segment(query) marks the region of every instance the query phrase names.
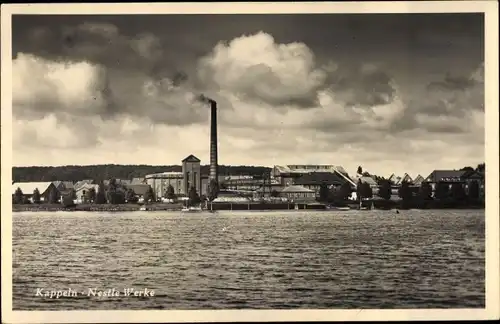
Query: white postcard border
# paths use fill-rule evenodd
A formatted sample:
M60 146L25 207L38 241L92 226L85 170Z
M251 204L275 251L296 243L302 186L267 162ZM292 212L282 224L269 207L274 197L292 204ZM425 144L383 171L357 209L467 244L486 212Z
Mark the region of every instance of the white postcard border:
M16 14L154 14L259 13L263 14L294 13L380 13L485 12L485 134L486 192L486 242L485 246L486 260L486 309L410 309L388 310L366 309L344 310L212 310L182 311L178 310L108 311L12 311L12 220L11 199L9 195L1 195L2 257L2 323L50 323L167 322L215 322L266 321L342 321L365 320L376 321L399 320L450 320L454 319L469 320L496 319L500 318L499 277L499 149L498 54L498 5L496 1L432 1L400 2L287 3L175 3L79 4L2 4L1 20L2 46L2 69L1 150L2 192L6 193L11 190L12 172L12 86L11 82L12 68L11 15Z

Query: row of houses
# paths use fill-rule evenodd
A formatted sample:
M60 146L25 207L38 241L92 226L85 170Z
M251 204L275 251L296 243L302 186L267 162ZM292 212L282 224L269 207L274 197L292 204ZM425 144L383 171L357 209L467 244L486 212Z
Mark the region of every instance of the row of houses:
M480 190L480 195L484 198L485 188L485 176L484 171L472 170L435 170L425 178L419 174L413 180L407 173L402 177L398 177L393 174L389 177L394 189L398 188L405 182L414 187L419 187L424 183L430 184L433 190L435 190L437 183L445 183L451 185L455 183L462 184L467 192L472 182L478 182Z
M82 180L75 183L68 181L38 182L14 182L12 185L12 195L15 195L17 190L21 190L24 197L33 202L33 195L36 189L40 194L40 198L41 202L48 202L52 193L56 196L58 201L64 197L64 196L73 195L75 196L74 203L82 203L87 202L88 192L92 190L97 193L100 186L90 179ZM132 189L140 201L150 187L148 184L144 183L144 180L138 181L125 181L118 179L116 183L127 189ZM105 188L109 185L110 181L108 180L102 182Z

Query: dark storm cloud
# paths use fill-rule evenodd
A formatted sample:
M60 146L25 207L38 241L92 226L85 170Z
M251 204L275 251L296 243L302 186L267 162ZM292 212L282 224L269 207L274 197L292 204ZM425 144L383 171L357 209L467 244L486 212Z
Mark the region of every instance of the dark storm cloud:
M451 91L464 91L473 87L477 84L477 81L470 77L462 76L454 76L447 74L444 79L444 80L432 82L426 87L430 91L438 90Z
M89 17L87 21L83 21L79 24L75 24L69 20L61 19L62 23L51 28L43 25L40 18L36 19L41 24L30 29L23 28L19 32L22 36L13 43L13 56L20 52L32 53L45 58L58 61L70 61L74 62L85 61L101 65L107 68L132 70L141 71L148 75L161 77L170 72L172 67L168 60L169 54L164 51L162 41L151 32L141 32L127 36L121 32L121 28L111 23L96 21L95 17Z
M332 73L328 80L331 89L336 92L338 98L344 101L347 106L358 106L369 107L388 104L393 101L396 91L394 87L393 78L386 72L374 66L367 66L359 68L355 71L342 71L342 68Z
M437 67L449 66L448 61L463 58L471 62L482 61L483 16L479 14L428 14L320 15L170 15L108 16L13 16L13 51L15 56L19 53L29 53L58 62L88 62L102 69L92 90L98 104L90 105L84 110L71 110L73 114L95 115L108 119L118 115L147 116L155 123L178 124L185 125L206 120L206 111L191 105L186 97L189 91L202 92L207 85L197 79L199 72L198 60L214 50L214 46L221 41L227 45L235 38L264 31L275 38L272 44L304 43L314 56L310 61L317 67L331 60L338 64L338 70L326 72L325 79L321 76L293 87L283 83L271 65L257 64L246 70L243 76L223 85L237 85L234 92L247 100L264 103L271 109L281 106L296 108L310 108L318 105L318 91L327 86L332 90L336 101L343 104L348 111L352 106L369 108L394 103L399 76L412 72L421 81L429 84L427 91L414 104L409 97L404 104L407 108L392 129L403 129L422 127L416 121L416 113L439 116L463 116L464 101L468 102L471 109L484 108L483 104L473 102L482 95L475 80L467 75L448 75L441 80L431 81L428 75L433 69L425 65L430 62ZM43 115L62 108L60 101L40 96L36 105L19 105L18 115ZM320 128L339 130L348 122L325 118ZM305 80L308 74L294 76L295 80ZM228 99L220 98L228 102L220 108L232 108ZM370 68L360 62L374 62ZM409 70L397 69L402 66L411 66ZM433 61L424 61L432 54ZM455 65L456 70L462 69L462 65ZM463 98L464 90L469 97Z
M474 111L484 111L484 64L481 63L478 68L467 75L456 75L446 74L442 79L429 82L425 88L424 92L419 99L412 99L407 101L406 108L391 127L392 131L401 131L419 128L429 132L442 133L461 133L465 132L467 123L466 119L469 114ZM448 121L446 122L428 122L434 120L439 120L444 118ZM429 121L427 122L419 121L419 117L425 116L429 118L420 118ZM458 122L461 118L463 122Z
M61 26L75 27L87 22L116 25L124 36L131 37L141 34L154 34L162 41L167 61L175 60L179 63L178 54L182 53L184 58L192 59L206 54L218 41L229 41L238 36L265 31L274 36L279 43L304 42L313 50L320 59L326 59L332 56L352 62L383 56L391 60L408 60L431 54L439 55L438 59L442 62L451 57L455 50L459 50L462 57L473 57L478 54L482 56L484 31L484 15L473 13L451 14L440 13L428 14L322 14L224 15L116 15L73 15L69 16L39 15L17 15L13 17L13 52L27 52L56 51L64 41L60 31ZM44 29L61 36L53 38L53 42L36 43L26 37L34 29Z

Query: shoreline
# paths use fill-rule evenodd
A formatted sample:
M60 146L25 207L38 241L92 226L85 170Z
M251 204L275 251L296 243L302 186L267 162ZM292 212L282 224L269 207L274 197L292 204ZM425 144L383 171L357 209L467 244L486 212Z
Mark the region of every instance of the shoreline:
M45 205L13 205L12 212L55 212L59 211L72 212L122 212L155 211L166 211L170 212L175 211L181 212L183 204L152 204L146 206L147 210L140 210L145 205L133 204L109 205L103 205L83 204L70 207L65 207L58 204ZM262 204L258 206L250 204L250 209L248 204L222 204L218 206L214 204L212 210L209 208L203 209L203 212L218 211L311 211L354 211L360 209L354 208L346 210L335 207L331 208L324 206L320 209L318 205L310 205L302 204L298 209L294 208L295 204L292 203L288 204L278 204L275 206L272 204ZM475 210L486 209L482 206L466 205L457 206L443 205L441 206L431 206L434 208L402 208L399 206L392 206L388 208L374 208L361 211L377 210L375 211L408 210Z
M39 205L13 205L12 210L14 212L49 212L58 211L77 212L81 211L90 212L130 212L141 211L142 205L136 204L104 205L80 204L69 207L65 207L59 204L43 204ZM153 210L166 211L179 211L182 209L182 205L178 204L154 204L150 205L147 205L148 210L155 211Z

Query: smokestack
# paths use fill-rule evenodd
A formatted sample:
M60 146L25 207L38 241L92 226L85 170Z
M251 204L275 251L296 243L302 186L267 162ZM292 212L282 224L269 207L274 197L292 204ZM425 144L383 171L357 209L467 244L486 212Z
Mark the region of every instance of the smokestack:
M209 100L211 110L210 129L210 170L209 179L211 180L213 179L218 182L218 160L217 127L217 103L213 100Z
M210 161L209 176L209 180L213 179L218 182L218 146L217 141L218 143L217 134L217 102L203 95L199 95L197 99L201 101L210 105L211 112L210 123Z

